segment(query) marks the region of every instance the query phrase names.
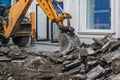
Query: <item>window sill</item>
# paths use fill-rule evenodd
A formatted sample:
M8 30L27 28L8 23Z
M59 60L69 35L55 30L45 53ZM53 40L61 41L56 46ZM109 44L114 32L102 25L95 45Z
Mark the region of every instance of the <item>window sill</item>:
M78 35L105 35L110 34L115 35L117 33L115 32L78 32Z

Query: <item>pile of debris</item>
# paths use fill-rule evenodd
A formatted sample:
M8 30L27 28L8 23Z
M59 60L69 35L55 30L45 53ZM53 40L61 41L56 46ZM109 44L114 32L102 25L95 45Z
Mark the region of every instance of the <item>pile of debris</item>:
M97 39L93 38L94 43L92 44L88 44L82 43L79 49L77 49L72 52L68 53L68 54L63 56L63 65L62 69L61 69L64 75L72 75L72 77L76 80L116 80L114 79L119 80L120 78L119 76L118 78L120 71L120 40L118 39L114 39L116 38L112 37L112 34L110 34L106 35L103 39ZM115 75L117 76L112 77L110 76Z
M6 45L8 46L4 45L1 45L0 48L0 62L4 61L2 62L6 61L11 62L13 60L17 60L24 59L28 56L26 54L25 56L21 50L20 50L18 46L14 45Z
M0 80L120 80L120 39L117 39L113 37L112 38L112 34L109 34L104 37L105 38L99 39L97 39L93 38L94 43L90 44L88 44L82 43L80 47L66 54L62 54L64 55L60 57L56 54L58 54L58 52L42 52L36 53L32 52L28 52L24 50L22 50L17 46L13 45L5 46L1 46L0 49Z

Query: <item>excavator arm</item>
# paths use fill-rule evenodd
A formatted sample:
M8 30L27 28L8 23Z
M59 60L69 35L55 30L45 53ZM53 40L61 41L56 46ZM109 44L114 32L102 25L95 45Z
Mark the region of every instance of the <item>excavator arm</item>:
M68 13L66 13L62 12L62 13L58 15L55 9L54 8L54 7L51 0L36 0L38 4L50 20L54 20L58 26L61 32L59 38L60 46L61 48L60 53L65 54L76 48L80 46L79 44L80 44L79 38L78 37L74 32L73 26L72 28L70 25L70 19L72 18L70 14ZM5 25L4 26L4 36L7 38L14 34L15 34L15 33L19 26L22 20L29 8L33 0L18 0L17 3L12 6L9 11L8 23ZM66 18L67 22L67 26L65 26L64 27L63 22ZM52 1L55 1L56 5L58 5L56 1L54 0Z
M9 10L8 20L6 24L5 22L4 29L4 33L3 34L5 38L9 38L11 35L15 34L15 33L20 25L22 20L29 8L33 0L19 0L16 2L17 3L13 5Z
M62 12L62 13L58 15L55 9L54 8L52 3L51 0L37 0L37 1L39 5L45 13L50 20L54 20L58 26L61 32L59 35L60 50L60 52L63 56L64 55L74 50L75 49L79 48L80 46L80 41L78 37L74 32L74 28L72 27L71 27L70 23L70 19L73 17L68 13L64 13L61 9L59 5L58 5L56 0L53 0L53 1L58 7ZM67 26L64 26L63 22L66 18L67 22Z

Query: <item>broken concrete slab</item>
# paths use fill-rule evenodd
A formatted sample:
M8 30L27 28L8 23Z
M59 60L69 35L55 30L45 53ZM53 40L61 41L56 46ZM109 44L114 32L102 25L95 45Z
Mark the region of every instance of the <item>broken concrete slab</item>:
M95 54L95 51L90 47L85 49L87 49L87 51L88 55L92 55Z
M77 56L81 53L77 52L76 53L72 53L67 55L65 55L62 57L66 60L74 60L79 58L79 56Z
M73 62L74 61L66 60L65 60L62 65L67 65Z
M75 68L68 71L63 74L66 75L74 75L78 74L83 73L85 72L85 68L84 64L81 64L81 65ZM84 67L84 68L83 69L83 67Z
M73 75L80 74L84 74L85 72L85 66L82 62L80 65L81 66L79 66L68 71L63 74L68 75Z
M80 73L80 67L78 67L76 68L71 70L64 73L64 75L75 75Z
M0 62L11 62L12 60L12 59L5 56L1 56L3 57L0 57Z
M11 75L7 80L15 80Z
M70 78L72 78L72 80L86 80L86 76L81 74L76 74L78 75L74 75Z
M112 36L114 34L107 34L102 40L102 42L107 43L109 41L117 41L117 39Z
M105 80L120 80L120 74L116 75L114 75L116 74L112 75Z
M82 57L88 56L87 50L85 48L83 49L79 49L80 55Z
M102 46L105 44L100 40L96 38L92 38L93 41L96 41L94 42Z
M63 60L59 58L53 57L49 57L49 61L50 60L55 64L62 64L63 62Z
M13 55L18 56L22 54L22 53L18 46L10 46L11 51L10 52L8 55L11 56Z
M88 80L94 80L101 75L104 70L104 68L99 65L97 66L91 70L91 71L86 74L88 75L86 75Z
M47 58L48 57L55 56L55 53L51 52L50 52L44 51L46 52L39 52L39 56L41 56Z
M18 46L10 46L11 51L11 55L13 51L13 54L18 56L18 54L19 56L22 52Z
M36 75L35 80L52 80L55 76L55 74L50 74L50 73L46 75L37 76Z
M120 60L120 50L119 49L113 52L107 53L102 56L102 59L106 61L107 63L111 63L113 59L119 58Z
M11 49L7 47L0 47L0 51L1 53L5 53L7 55L10 51Z
M63 65L62 71L64 71L62 72L68 71L77 67L80 66L81 60L77 60L73 61L73 62L66 65Z
M96 54L96 53L91 47L87 47L89 48L79 49L80 55L82 57L83 57Z
M118 49L120 46L120 41L118 41L113 43L112 42L110 49L109 47L109 52L111 52Z
M89 65L90 66L94 66L99 64L102 65L106 65L106 62L101 60L98 56L89 56L85 58L86 60L85 59L86 66Z
M100 50L101 51L104 53L110 48L111 42L109 40L108 42L104 44Z
M9 52L7 56L13 59L13 60L18 59L25 59L27 56L24 54L22 52L19 48L18 46L10 46L11 51Z
M113 60L111 64L111 68L112 70L115 74L120 73L120 59L117 58Z
M63 74L66 75L73 75L80 74L84 74L85 72L85 65L81 63L81 65L68 71Z

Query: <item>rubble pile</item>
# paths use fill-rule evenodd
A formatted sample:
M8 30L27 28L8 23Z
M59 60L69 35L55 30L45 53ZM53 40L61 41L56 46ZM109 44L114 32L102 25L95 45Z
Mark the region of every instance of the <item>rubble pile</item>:
M24 53L23 55L22 52L19 48L18 46L14 45L8 45L6 46L1 46L0 49L0 62L3 61L8 61L9 62L13 60L18 60L23 59L27 57Z
M97 39L93 38L94 43L92 44L88 44L82 43L79 49L77 49L70 53L67 54L69 55L65 55L62 57L66 60L63 61L63 65L62 69L61 69L64 75L72 75L75 79L80 80L119 80L120 78L120 77L116 77L118 74L119 76L120 70L120 40L118 39L114 39L116 38L112 37L112 34L110 34L106 35L104 38L100 39ZM113 75L117 75L115 77L117 78L110 77Z
M58 56L59 52L42 52L36 53L32 52L28 52L24 50L22 50L17 46L13 45L5 46L1 46L0 49L0 80L120 80L120 40L113 37L111 36L113 35L109 34L104 37L105 38L99 39L93 38L94 43L90 44L88 44L82 43L80 47L67 53L68 54L63 54L62 56Z

